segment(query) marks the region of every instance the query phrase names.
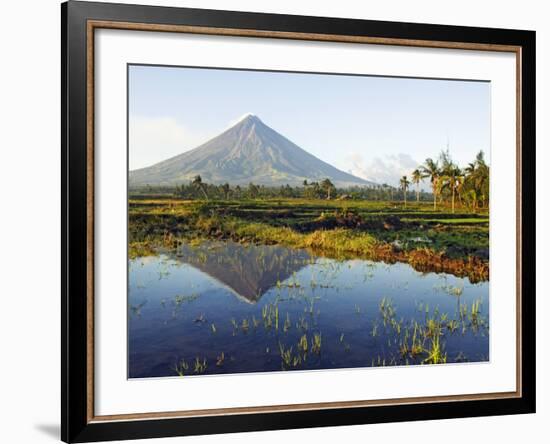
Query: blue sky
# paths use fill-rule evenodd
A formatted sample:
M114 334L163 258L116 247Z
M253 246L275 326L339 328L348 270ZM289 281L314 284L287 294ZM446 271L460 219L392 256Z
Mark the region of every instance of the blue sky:
M473 159L479 150L484 150L488 160L490 145L490 83L482 82L289 73L148 66L129 66L130 169L145 167L193 148L220 133L248 113L256 114L268 125L319 158L343 170L377 182L396 184L400 176L408 174L428 157L436 157L448 144L453 158L462 166Z

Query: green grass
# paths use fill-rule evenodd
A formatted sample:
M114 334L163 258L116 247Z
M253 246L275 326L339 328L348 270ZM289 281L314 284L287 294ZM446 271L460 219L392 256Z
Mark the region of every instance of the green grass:
M488 224L490 219L481 217L476 218L460 218L438 219L423 219L424 222L430 223L447 224L457 225L480 224Z
M452 259L467 261L472 255L487 265L489 242L488 213L474 214L459 209L453 214L447 207L440 207L435 211L430 203L409 203L406 207L397 202L359 201L344 201L312 199L278 199L226 201L190 201L174 199L140 199L129 201L129 254L130 258L154 254L160 248L174 249L181 243L199 243L205 240L232 240L236 242L286 246L292 248L309 249L327 257L342 258L358 257L378 259L382 250L385 260L411 261L406 255L417 255L413 262L418 262L419 251L423 254L428 252L429 260L421 259L424 269L439 255ZM481 273L488 278L488 268Z

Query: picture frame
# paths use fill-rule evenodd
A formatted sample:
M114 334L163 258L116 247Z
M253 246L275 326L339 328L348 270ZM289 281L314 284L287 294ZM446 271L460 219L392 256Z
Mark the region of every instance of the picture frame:
M61 435L64 442L83 442L299 428L498 415L535 413L535 111L535 32L527 31L271 14L69 1L61 5L62 113L62 259L61 330L62 334ZM126 414L96 415L96 345L94 341L97 321L94 294L100 276L96 275L94 206L98 197L94 192L101 177L95 169L94 143L101 128L94 127L97 110L94 101L97 86L94 82L96 51L94 36L100 28L139 33L144 40L153 33L205 35L288 41L373 45L415 49L459 50L514 54L516 68L515 147L516 171L509 171L516 179L516 257L506 258L516 269L515 308L515 391L404 397L226 408L217 408L152 412L140 411Z

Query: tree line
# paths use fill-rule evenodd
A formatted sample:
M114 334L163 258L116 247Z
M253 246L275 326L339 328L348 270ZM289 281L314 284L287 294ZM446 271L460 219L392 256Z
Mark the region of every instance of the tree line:
M304 180L301 186L282 185L278 187L268 186L251 182L247 185L238 185L232 186L228 183L217 185L205 182L200 175L196 175L188 184L175 185L175 189L172 189L174 196L181 198L203 198L207 200L212 199L239 199L274 198L278 197L293 198L321 198L331 199L336 196L337 190L331 180L327 178L320 181L310 181ZM148 192L161 192L166 191L166 189L148 187Z
M282 185L278 187L251 183L247 185L213 184L205 182L200 175L195 176L188 184L181 184L174 187L165 186L159 187L147 186L137 191L147 194L171 194L175 197L186 199L234 199L283 198L340 199L386 201L393 201L402 199L404 204L413 199L417 201L433 201L434 211L438 205L449 204L453 213L457 206L468 208L474 212L489 207L489 167L485 160L483 151L479 152L473 162L462 168L455 164L448 150L441 152L437 159L428 158L409 175L402 176L397 187L386 184L375 184L367 186L353 186L345 188L337 188L328 177L320 181L304 180L301 186ZM421 184L425 179L430 183L431 192L421 190Z
M416 185L416 193L417 201L419 200L420 184L424 179L428 179L431 186L434 210L438 209L437 204L446 202L450 204L453 214L457 204L463 207L468 207L474 212L489 207L489 165L485 162L484 152L480 151L473 162L468 163L465 168L460 168L453 160L448 150L441 152L438 159L429 158L421 165L412 172L410 180L406 175L400 179L400 187L403 194L403 199L405 206L407 201L407 193L411 183Z
M186 199L204 199L208 200L227 199L289 198L324 199L330 200L335 199L392 201L399 198L400 188L386 184L378 185L342 187L337 188L329 178L318 181L303 180L301 186L292 186L288 184L279 186L268 186L251 182L247 185L231 185L227 183L218 185L205 182L199 174L187 184L176 185L175 188L166 186L156 187L147 186L139 191L151 194L172 194L176 197ZM431 193L421 192L419 196L421 200L430 200Z

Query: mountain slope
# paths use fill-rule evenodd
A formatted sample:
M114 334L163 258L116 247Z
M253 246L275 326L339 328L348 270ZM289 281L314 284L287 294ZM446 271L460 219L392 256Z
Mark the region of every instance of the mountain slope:
M219 184L227 182L233 185L245 185L251 182L271 186L288 184L293 185L301 185L304 180L312 181L328 178L337 186L368 185L373 183L344 172L319 159L302 149L286 138L263 123L257 116L249 115L221 134L196 148L146 168L131 171L129 175L130 186L151 185L171 185L189 181L199 174L205 182Z

